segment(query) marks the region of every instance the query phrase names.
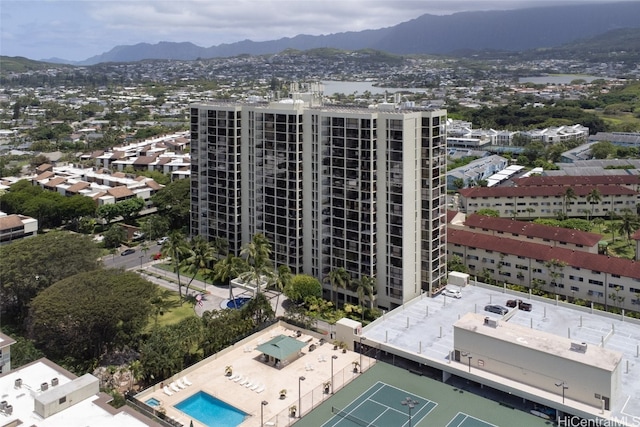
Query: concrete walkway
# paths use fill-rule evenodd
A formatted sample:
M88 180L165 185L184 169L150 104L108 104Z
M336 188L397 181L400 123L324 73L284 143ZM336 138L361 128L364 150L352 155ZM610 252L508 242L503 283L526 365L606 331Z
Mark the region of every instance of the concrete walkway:
M200 317L204 311L220 310L229 299L229 288L225 286L217 286L205 283L195 278L190 286L189 295L195 298L200 295L202 300L194 306L195 313ZM178 292L177 277L175 273L159 268L156 264L166 263L166 260L157 260L143 264L141 269L139 266L129 269L140 274L149 281L172 291ZM282 303L288 298L281 294L278 299L279 292L269 290L264 293L271 302L272 307L276 312L276 316L282 316L286 313ZM241 289L234 288L233 293L234 298L243 297L252 297L252 294ZM181 275L180 278L183 294L186 290L186 286L192 278L187 275ZM278 305L276 308L276 301Z

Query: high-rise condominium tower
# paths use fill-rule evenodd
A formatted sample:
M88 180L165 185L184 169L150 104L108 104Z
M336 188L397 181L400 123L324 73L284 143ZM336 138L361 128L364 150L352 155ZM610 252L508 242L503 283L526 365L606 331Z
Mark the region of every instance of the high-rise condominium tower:
M447 111L411 108L395 103L383 104L369 108L350 108L320 105L318 93L306 93L281 102L233 104L227 102L191 105L191 234L227 240L230 253L238 255L243 244L255 234L263 233L272 245L274 264L289 266L293 273L305 273L317 277L329 290L330 286L325 279L333 269L344 268L355 281L366 275L375 279L375 305L389 310L425 292L432 292L444 281L446 272L446 139L444 129ZM357 302L355 291L341 291L347 301Z

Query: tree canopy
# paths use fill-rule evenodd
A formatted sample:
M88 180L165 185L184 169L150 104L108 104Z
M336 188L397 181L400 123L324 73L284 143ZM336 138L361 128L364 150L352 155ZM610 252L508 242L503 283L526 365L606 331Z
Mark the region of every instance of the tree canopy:
M167 185L156 193L151 199L153 203L157 208L159 214L169 219L171 230L180 230L184 228L188 228L190 209L190 182L187 178L180 180L176 180Z
M43 349L49 357L58 358L68 357L78 360L96 359L109 350L134 343L138 335L147 324L152 311L151 301L157 291L157 287L135 273L114 269L107 269L80 273L66 278L43 290L32 302L30 316L30 334L36 343L37 347Z
M12 244L0 247L0 297L3 302L3 308L11 311L20 318L26 315L27 308L33 298L41 291L58 281L81 272L98 269L99 249L89 237L67 232L51 232L14 242Z

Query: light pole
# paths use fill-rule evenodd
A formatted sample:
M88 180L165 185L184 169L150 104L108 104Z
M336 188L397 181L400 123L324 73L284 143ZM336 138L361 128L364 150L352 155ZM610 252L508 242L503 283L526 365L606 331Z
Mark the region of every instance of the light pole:
M140 262L140 268L142 268L143 260L143 255L141 255L139 256Z
M333 365L333 361L339 357L335 355L332 355L331 360L331 394L334 394L334 374Z
M261 403L261 427L265 426L264 425L263 417L263 413L264 405L265 407L268 403L267 401L263 400Z
M299 398L298 413L298 417L301 418L301 411L302 413L301 406L301 382L305 380L305 378L304 376L300 376L299 379Z
M470 353L468 352L463 352L462 351L461 356L469 358L468 359L468 366L469 374L471 371L471 361L472 357Z
M362 336L360 336L360 344L359 342L360 349L359 347L360 353L360 371L362 374L363 366L363 356L362 358L363 352L363 344L362 344L366 339L366 337Z
M555 383L555 386L563 388L562 389L562 402L564 405L565 401L565 390L568 389L568 386L567 386L565 381L561 381L563 382Z
M403 406L407 406L408 407L409 419L409 427L411 427L412 423L412 415L411 410L420 402L418 402L414 400L409 397L406 397L405 399L400 402Z

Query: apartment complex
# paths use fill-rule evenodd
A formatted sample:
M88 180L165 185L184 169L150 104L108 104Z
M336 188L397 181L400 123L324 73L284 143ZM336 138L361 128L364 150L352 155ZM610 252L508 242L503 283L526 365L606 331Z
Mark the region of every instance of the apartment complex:
M604 306L637 311L640 300L640 264L634 260L611 257L598 251L599 235L580 231L529 223L507 219L450 213L447 237L449 256L458 256L469 269L469 273L481 280L491 279L501 283L515 284L543 290L566 298L579 299Z
M228 241L230 252L238 255L242 244L258 233L264 234L272 245L275 266L286 265L295 273L309 274L321 280L334 270L343 266L355 280L368 275L376 279L376 305L388 309L398 306L424 292L433 293L446 277L446 137L444 132L445 110L406 109L394 104L383 104L368 108L323 107L319 92L294 95L293 99L262 104L195 104L191 106L191 233L213 239L220 238ZM354 299L354 292L347 291L347 299Z

